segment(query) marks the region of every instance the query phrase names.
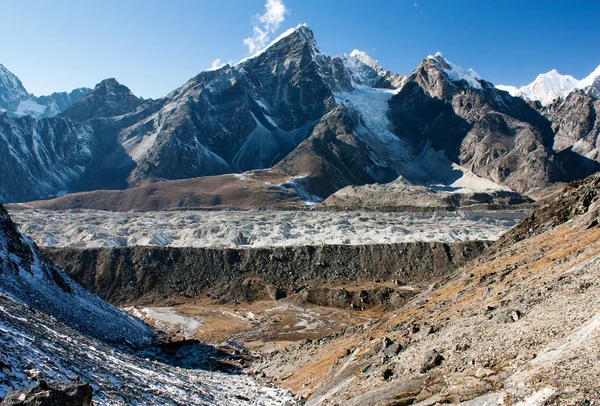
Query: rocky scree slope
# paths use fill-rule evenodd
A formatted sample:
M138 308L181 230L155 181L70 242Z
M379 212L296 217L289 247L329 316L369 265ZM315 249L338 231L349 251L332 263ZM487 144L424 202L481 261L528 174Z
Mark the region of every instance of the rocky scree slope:
M600 206L599 175L568 186L557 198L533 213L496 243L488 252L460 269L446 280L435 284L400 308L389 313L378 322L343 331L315 342L308 342L286 351L276 351L253 368L255 372L274 377L286 377L280 383L305 396L307 406L332 404L363 405L431 404L464 402L471 405L496 404L588 404L600 400L597 390L600 377L597 360L600 355L600 285L598 281L600 266Z
M0 399L13 390L31 386L37 381L45 380L60 381L79 380L90 382L94 389L94 403L101 405L189 404L194 405L223 404L242 405L250 401L267 405L290 404L295 401L288 393L246 376L210 370L209 357L218 357L216 350L198 343L185 344L171 356L151 345L156 339L150 327L141 321L121 311L85 290L57 267L48 261L31 240L19 234L3 207L0 206L0 360Z

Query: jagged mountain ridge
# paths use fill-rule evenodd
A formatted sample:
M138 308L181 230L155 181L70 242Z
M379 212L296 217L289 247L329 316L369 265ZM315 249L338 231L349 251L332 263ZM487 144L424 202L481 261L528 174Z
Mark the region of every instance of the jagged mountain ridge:
M411 183L451 185L469 173L526 194L554 182L585 176L578 170L585 165L572 157L576 150L564 159L553 150L553 129L547 119L520 98L514 98L496 89L471 70L464 70L438 54L427 58L409 77L386 72L371 58L359 51L333 58L320 52L312 31L307 26L299 26L286 32L264 50L232 66L202 72L162 99L141 101L130 94L115 103L101 85L61 115L93 126L93 138L100 146L91 150L91 157L81 173L58 187L51 186L43 196L58 192L130 187L156 181L193 178L274 167L292 179L303 178L305 191L322 199L344 186L389 181L399 177ZM336 116L340 120L357 113L352 126L340 126L327 116L342 104L347 109ZM319 135L328 121L328 134L342 128L347 137L337 140ZM356 149L359 155L340 153L339 148L348 145ZM320 151L305 146L320 137ZM103 103L117 108L103 113ZM9 191L4 191L4 199L16 199ZM31 193L19 200L41 197ZM338 171L332 178L332 167Z
M92 90L88 88L77 88L68 93L64 92L54 93L50 95L37 97L27 92L20 79L0 63L0 113L7 112L10 116L17 117L31 115L37 118L52 117L60 113L78 101Z

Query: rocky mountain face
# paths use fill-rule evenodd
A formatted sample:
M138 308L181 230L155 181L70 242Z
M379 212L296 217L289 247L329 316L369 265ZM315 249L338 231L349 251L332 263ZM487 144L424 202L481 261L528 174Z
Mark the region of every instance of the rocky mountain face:
M33 116L37 118L52 117L62 112L85 96L92 89L84 88L79 88L69 92L53 93L52 95L36 97L28 92L16 75L0 64L0 113L7 112L9 116L14 117L29 115Z
M555 135L553 147L555 151L573 151L578 155L587 158L590 171L594 171L600 161L600 100L591 96L582 90L578 90L569 94L563 99L557 99L551 104L542 108L541 112L550 120Z
M42 198L67 193L71 185L82 177L92 160L95 141L93 126L89 123L76 123L56 118L38 120L28 115L18 118L11 118L5 113L0 115L0 170L4 176L0 186L0 195L3 201Z
M47 107L45 114L46 116L51 117L58 115L76 103L92 91L92 89L86 88L78 88L68 92L57 92L47 96L42 96L36 97L36 102Z
M79 122L97 118L101 118L118 116L133 110L142 103L142 100L132 94L130 90L125 86L120 84L113 78L104 80L97 85L93 90L89 92L76 103L71 106L60 113L60 117Z
M333 58L320 52L312 31L307 26L299 26L285 33L264 50L234 65L202 72L162 99L142 101L113 79L106 80L53 121L41 120L39 125L54 133L68 127L86 127L89 147L81 148L81 156L59 153L54 148L48 160L77 170L56 180L44 173L45 160L33 151L17 151L8 140L21 139L21 145L33 144L39 133L25 131L19 119L5 118L6 124L0 135L5 150L21 158L13 160L19 174L18 182L5 187L2 193L5 201L19 201L76 191L131 188L157 181L175 180L270 169L281 184L299 199L324 199L343 187L386 182L399 179L418 186L445 185L453 193L465 191L487 193L507 187L518 193L532 194L554 183L582 177L595 170L584 148L554 150L557 127L533 105L499 90L472 71L460 68L439 54L426 58L410 76L392 74L383 70L379 63L360 50ZM160 206L178 205L184 197L173 192L173 200ZM23 193L28 184L43 184ZM77 197L84 207L88 197ZM492 181L482 189L474 186ZM244 203L227 201L232 207ZM280 175L287 176L287 181L279 181ZM69 132L69 139L78 137Z
M520 98L515 98L497 89L490 83L480 79L470 72L462 72L440 55L440 53L426 59L412 74L400 92L390 100L391 120L399 137L407 139L418 145L429 142L434 150L443 150L449 159L470 170L475 174L523 193L527 193L553 182L567 180L569 175L564 169L561 162L552 149L553 132L549 122L537 111Z
M304 396L307 405L390 405L462 403L473 405L496 404L584 404L598 402L599 366L594 360L600 355L599 290L598 275L600 268L599 186L600 176L596 175L585 180L569 185L561 194L526 218L481 256L460 269L447 279L434 284L404 305L392 310L376 322L355 327L281 351L275 351L251 368L254 372L281 378L278 382Z

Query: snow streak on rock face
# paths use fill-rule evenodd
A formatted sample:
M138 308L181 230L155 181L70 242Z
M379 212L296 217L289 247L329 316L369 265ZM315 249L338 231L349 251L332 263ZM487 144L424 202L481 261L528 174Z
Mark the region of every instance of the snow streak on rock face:
M257 247L335 244L373 244L424 241L448 242L474 240L494 240L516 223L524 214L520 212L450 212L430 213L330 212L312 211L176 212L121 213L89 210L64 211L23 210L12 213L24 233L29 233L40 245L56 247L97 247L151 245L181 247L234 247L243 245Z

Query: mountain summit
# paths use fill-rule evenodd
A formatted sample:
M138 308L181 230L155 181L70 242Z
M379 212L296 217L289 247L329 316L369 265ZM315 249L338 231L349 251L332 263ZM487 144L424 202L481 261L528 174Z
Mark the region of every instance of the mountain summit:
M577 89L582 90L587 94L595 98L600 98L600 65L595 71L582 80L578 80L572 76L561 74L555 69L543 74L538 75L536 79L528 85L517 88L513 86L501 85L495 86L499 89L509 92L512 96L519 97L535 101L539 101L544 106L548 105L558 98L565 98L568 94Z
M539 109L494 87L472 70L459 67L439 52L424 59L409 76L386 72L378 62L360 50L334 57L321 53L312 30L304 24L285 32L264 49L234 65L204 71L159 100L141 100L114 79L105 80L52 121L21 120L5 117L0 123L0 151L7 151L0 168L17 180L0 185L0 193L9 201L40 198L65 193L103 189L128 189L152 182L190 179L252 171L264 181L255 183L254 201L261 201L257 196L295 196L312 204L344 187L401 180L414 185L443 185L453 190L495 192L507 187L519 193L531 194L555 182L578 178L596 169L597 162L588 153L597 147L571 148L569 141L556 150L555 140L558 129ZM175 205L200 204L182 197ZM210 201L223 203L226 197L215 194ZM222 179L224 183L239 182L239 178L231 176ZM17 139L26 148L11 148ZM563 141L582 137L566 135ZM234 188L226 188L235 200Z
M131 111L141 104L142 100L134 95L126 86L122 85L114 78L102 80L94 89L76 103L61 113L61 117L67 118L76 121L85 121L93 118L112 117L120 115Z

